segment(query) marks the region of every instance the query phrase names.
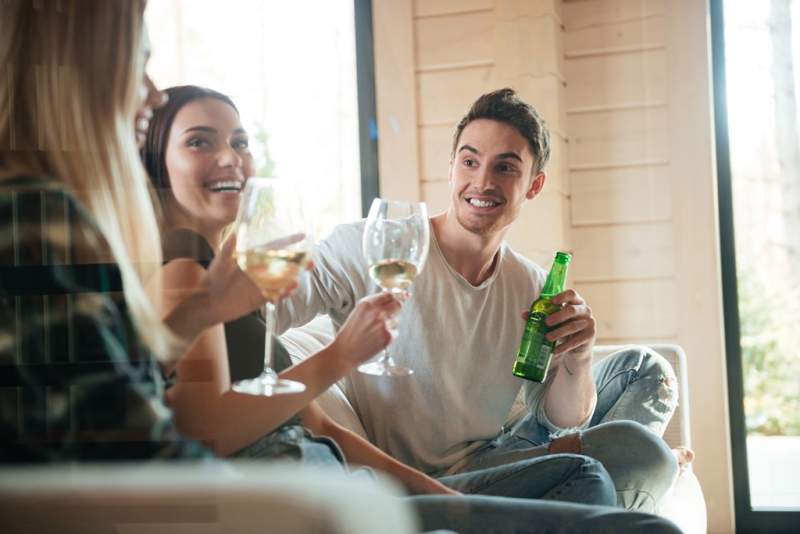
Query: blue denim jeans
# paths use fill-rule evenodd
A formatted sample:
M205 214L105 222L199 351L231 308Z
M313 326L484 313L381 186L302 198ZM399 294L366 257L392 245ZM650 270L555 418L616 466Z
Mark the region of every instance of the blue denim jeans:
M416 510L425 531L444 529L462 534L529 534L533 533L554 534L680 534L681 530L669 520L644 513L623 511L618 508L549 501L471 495L462 497L432 496L417 496L407 498Z
M654 512L659 501L671 486L678 472L677 462L666 443L660 438L677 404L674 371L663 357L643 347L631 347L609 356L594 366L593 373L598 391L597 406L588 429L581 431L581 457L598 461L613 481L617 505L628 510ZM502 432L493 440L477 451L459 467L456 489L476 487L481 494L480 486L494 470L503 471L518 464L525 468L524 475L513 478L516 488L509 482L503 488L505 496L530 497L533 490L549 498L596 504L601 497L590 495L601 487L590 477L575 476L569 481L565 478L560 481L550 473L552 467L541 461L561 456L548 454L548 444L552 438L550 431L531 415L527 415L510 429ZM555 483L550 489L542 488L542 480ZM450 484L451 477L441 477L443 483ZM546 476L540 477L540 469Z

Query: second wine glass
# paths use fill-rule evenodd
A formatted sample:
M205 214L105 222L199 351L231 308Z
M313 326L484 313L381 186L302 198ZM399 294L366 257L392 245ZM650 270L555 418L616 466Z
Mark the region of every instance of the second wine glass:
M409 289L417 275L421 272L428 254L429 244L429 224L426 203L385 200L377 198L373 201L364 229L362 246L369 274L375 283L385 291L400 294ZM359 372L381 376L406 376L412 374L413 370L396 364L389 355L387 347L377 360L359 366Z
M259 377L239 381L233 384L233 390L240 393L268 396L305 391L305 386L298 382L279 378L273 368L273 347L276 325L275 304L289 287L298 280L301 273L306 267L310 257L310 244L305 231L305 222L299 196L291 184L277 178L249 178L246 183L236 223L236 259L239 266L267 296L265 311L266 328L265 339L265 363L263 372Z

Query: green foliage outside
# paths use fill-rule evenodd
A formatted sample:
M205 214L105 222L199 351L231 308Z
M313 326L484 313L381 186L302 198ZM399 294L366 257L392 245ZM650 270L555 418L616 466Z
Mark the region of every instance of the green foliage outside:
M270 177L274 175L276 165L270 154L269 145L269 135L266 130L262 125L258 125L255 132L251 137L252 153L255 159L256 170L254 175L262 177Z
M799 292L777 291L768 286L777 285L785 287L789 284L767 284L752 270L742 269L739 274L738 281L742 357L745 383L745 409L747 430L749 435L785 435L800 436L800 356L796 342L799 325L796 323Z

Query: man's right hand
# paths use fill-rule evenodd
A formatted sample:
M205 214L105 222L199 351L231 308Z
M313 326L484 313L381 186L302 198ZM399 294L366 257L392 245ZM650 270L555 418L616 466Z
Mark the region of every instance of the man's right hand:
M345 365L356 366L371 358L390 343L396 335L396 320L395 315L399 312L401 304L391 293L381 293L366 297L359 301L340 330L332 344L336 354L340 355Z

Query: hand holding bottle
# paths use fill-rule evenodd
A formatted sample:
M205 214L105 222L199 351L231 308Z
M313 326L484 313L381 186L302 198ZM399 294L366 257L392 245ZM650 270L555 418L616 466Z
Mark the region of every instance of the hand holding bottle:
M549 341L555 342L554 357L569 352L572 361L577 363L587 360L591 361L592 351L596 338L596 322L591 309L581 295L573 289L568 289L552 298L552 303L561 306L560 310L553 313L544 320L550 331L544 337Z

